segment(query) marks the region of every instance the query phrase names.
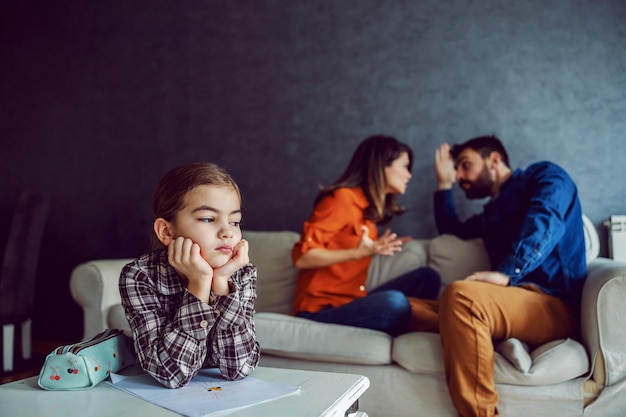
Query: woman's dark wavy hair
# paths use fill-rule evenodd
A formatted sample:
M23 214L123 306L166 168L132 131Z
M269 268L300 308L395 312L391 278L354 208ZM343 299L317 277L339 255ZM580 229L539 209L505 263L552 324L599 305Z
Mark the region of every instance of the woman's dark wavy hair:
M386 184L384 168L389 166L404 152L408 153L409 161L408 170L412 171L413 157L413 152L407 144L401 142L394 137L385 135L374 135L365 139L359 144L343 174L335 181L328 186L322 187L314 203L315 206L325 197L332 194L336 189L345 187L350 188L362 187L369 204L365 211L365 218L371 220L377 224L384 224L389 222L393 216L405 213L405 208L396 204L396 194L386 194Z

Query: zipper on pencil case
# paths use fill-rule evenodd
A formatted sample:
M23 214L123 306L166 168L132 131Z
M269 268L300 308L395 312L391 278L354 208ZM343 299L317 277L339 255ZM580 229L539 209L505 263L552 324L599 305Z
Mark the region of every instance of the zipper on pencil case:
M102 333L87 341L81 342L72 346L69 351L74 354L78 354L78 352L84 349L102 342L113 338L123 333L123 331L118 329L112 330L107 329Z
M123 331L119 329L112 330L108 329L89 339L75 344L62 346L56 349L55 354L63 354L68 352L76 354L81 350L90 346L92 346L101 342L112 338L118 335L123 333Z

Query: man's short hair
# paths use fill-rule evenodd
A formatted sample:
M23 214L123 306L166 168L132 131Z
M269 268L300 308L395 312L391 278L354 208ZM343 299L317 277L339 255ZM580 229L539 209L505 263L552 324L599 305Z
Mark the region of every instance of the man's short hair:
M488 135L484 136L481 136L470 139L463 143L454 145L451 148L450 153L455 161L460 154L465 149L469 148L479 153L483 159L488 157L494 151L500 154L503 161L507 167L510 167L509 162L508 155L504 147L498 137L494 135Z

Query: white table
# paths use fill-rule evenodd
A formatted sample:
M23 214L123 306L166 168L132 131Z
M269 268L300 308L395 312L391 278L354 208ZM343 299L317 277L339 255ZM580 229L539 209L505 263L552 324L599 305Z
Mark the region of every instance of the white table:
M91 390L77 391L46 391L37 386L37 376L5 384L0 385L0 416L39 417L134 417L139 416L166 417L179 416L177 414L133 396L106 383L101 383ZM280 417L284 416L297 417L344 417L347 411L369 387L369 378L359 375L259 367L251 376L260 379L300 387L300 392L276 400L237 410L220 416L239 417ZM358 417L368 417L365 413L359 412Z

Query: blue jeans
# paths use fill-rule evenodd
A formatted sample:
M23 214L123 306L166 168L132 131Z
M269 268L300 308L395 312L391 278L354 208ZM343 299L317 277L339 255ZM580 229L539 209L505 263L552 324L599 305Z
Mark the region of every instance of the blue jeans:
M421 267L392 280L370 291L365 297L354 300L342 306L325 308L317 312L298 312L296 316L322 322L346 325L382 331L394 336L405 333L411 320L411 307L407 297L427 299L436 299L440 288L440 278L438 273L429 267Z

